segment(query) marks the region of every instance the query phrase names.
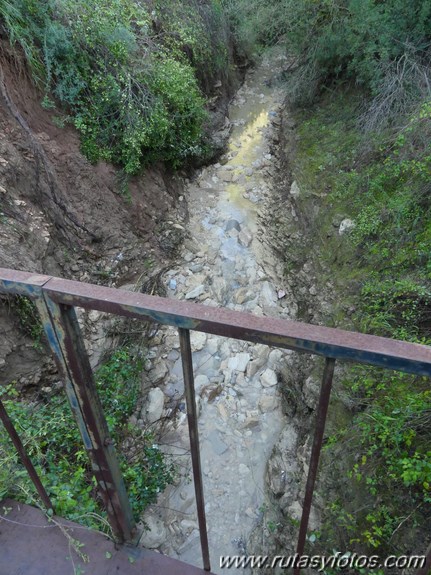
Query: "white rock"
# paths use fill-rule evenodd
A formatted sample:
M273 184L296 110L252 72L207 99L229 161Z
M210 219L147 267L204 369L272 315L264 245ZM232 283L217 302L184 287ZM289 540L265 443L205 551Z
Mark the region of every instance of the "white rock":
M302 516L302 508L301 504L297 501L296 501L288 508L289 514L289 516L293 519L297 521L300 521Z
M268 367L273 370L277 368L283 356L283 352L279 349L275 349L270 352L268 359Z
M277 383L277 377L276 373L272 370L270 369L266 369L263 373L260 378L260 381L263 387L271 387L276 385Z
M247 371L247 377L251 378L263 367L266 362L265 358L261 357L258 357L252 361L248 364Z
M236 303L241 305L243 304L252 298L254 294L253 293L248 287L243 287L239 289L238 289L235 294L235 299Z
M245 372L245 371L250 360L250 354L246 353L240 353L235 356L228 359L228 370L234 371Z
M259 408L262 413L270 412L274 410L277 406L277 398L274 396L267 395L263 395L259 400L258 405Z
M160 547L166 541L167 537L167 532L165 527L162 521L158 518L153 515L150 515L146 517L145 516L144 521L148 529L144 531L139 542L140 546L151 549L154 549Z
M260 344L256 344L253 348L253 353L254 359L261 358L265 360L268 358L270 352L270 348L266 345Z
M168 368L166 364L162 361L159 361L153 370L151 370L149 374L149 378L151 382L153 385L163 380L165 380L164 379L168 372Z
M246 229L242 229L240 233L238 235L238 240L241 245L245 247L249 247L253 239L251 233Z
M162 414L164 405L164 394L160 388L154 388L149 392L148 397L147 404L144 408L143 418L149 423L153 423L158 420L159 420Z
M350 219L347 218L341 221L339 228L339 232L338 230L339 235L342 235L350 233L356 226L355 222Z
M206 343L207 337L205 333L201 332L192 332L190 338L192 351L199 351L203 349Z
M262 285L262 290L259 299L259 305L264 308L265 307L270 307L274 306L276 301L277 301L277 297L273 288L268 281L264 281Z
M304 400L307 406L312 409L316 407L319 396L320 390L320 382L315 379L311 376L306 379L303 388L303 392Z
M295 197L299 196L300 194L300 190L298 185L296 181L293 181L290 190L290 194Z
M198 393L206 386L210 384L209 378L205 375L197 375L194 380L195 387L196 393Z
M91 310L88 315L89 320L92 322L96 322L101 318L102 314L102 313L96 310Z
M219 403L217 406L218 411L221 417L224 421L227 421L229 417L227 410L224 404L223 403Z
M259 426L260 424L260 420L258 416L251 416L246 418L241 426L241 429L252 429Z
M239 473L243 475L250 473L250 469L245 464L241 463L238 468Z
M180 524L181 526L184 531L190 532L194 529L199 529L198 525L195 521L187 519L183 519Z

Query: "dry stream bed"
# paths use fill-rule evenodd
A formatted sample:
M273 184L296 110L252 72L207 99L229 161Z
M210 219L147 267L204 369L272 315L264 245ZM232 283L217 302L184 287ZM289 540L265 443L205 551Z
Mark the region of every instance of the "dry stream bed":
M283 58L272 57L248 74L230 107L231 133L227 152L220 163L202 169L188 185L187 191L190 219L187 225L187 238L177 266L166 274L164 279L170 297L262 315L291 319L296 314L282 283L281 266L262 241L265 232L259 223L259 215L271 193L275 161L269 148L277 128L283 97L281 89L272 86L272 80L283 67ZM219 568L219 555L245 554L250 533L261 520L267 462L276 441L287 424L281 410L277 381L277 367L285 351L194 332L191 337L199 417L198 421L212 571L216 573L229 572ZM167 426L163 440L165 450L174 454L182 469L181 479L162 494L157 505L146 512L145 519L151 530L143 535L142 543L194 565L202 566L199 535L189 457L189 445L179 344L175 330L167 328L157 334L158 345L151 348L147 374L153 386L143 410L143 419L152 424L177 407L173 424Z

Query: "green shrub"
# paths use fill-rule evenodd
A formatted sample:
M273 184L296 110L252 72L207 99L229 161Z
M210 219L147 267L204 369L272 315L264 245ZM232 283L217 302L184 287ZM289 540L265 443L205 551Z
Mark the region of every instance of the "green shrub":
M288 75L290 99L302 104L313 100L322 85L329 86L336 80L341 81L348 79L363 86L375 99L368 113L373 117L368 119L370 126L378 124L382 116L393 112L405 111L427 91L425 76L430 77L427 52L431 35L431 5L425 0L406 2L402 0L389 0L382 2L375 0L274 0L264 3L257 0L223 0L238 40L250 52L260 47L279 45L285 47L293 62Z
M24 296L17 296L10 300L10 306L14 309L21 327L25 334L32 339L35 347L40 345L43 335L43 327L34 302L30 299Z
M61 516L100 529L106 524L105 513L97 496L96 482L92 475L90 463L68 403L63 393L51 397L48 401L32 404L19 399L11 386L5 390L8 398L3 402L33 462L52 501L56 513ZM174 480L175 469L162 453L153 434L138 428L129 426L128 419L135 410L141 387L142 360L126 347L113 353L96 374L96 383L111 436L114 442L134 515L137 521L145 508L156 500L158 493ZM0 434L0 498L8 496L32 504L38 497L14 449L5 434Z
M365 140L355 121L359 96L350 90L332 93L319 101L319 105L296 113L299 135L296 156L292 162L293 174L299 185L298 212L305 208L310 215L310 201L319 202L319 209L307 228L319 250L323 272L336 286L337 300L333 320L356 330L429 345L431 340L430 320L431 298L430 256L431 252L430 143L431 115L428 101L424 101L418 109L400 121L402 129L368 133ZM343 391L354 405L351 422L329 440L325 460L331 468L338 459L334 492L326 493L330 502L322 537L327 546L322 552L327 552L331 545L358 552L373 552L377 548L381 554L398 552L420 540L421 533L431 517L431 475L430 426L431 410L429 380L378 369L345 366ZM337 227L344 216L353 219L356 226L349 235L339 236ZM346 311L351 305L356 311L348 319Z
M133 0L49 0L45 4L28 0L21 0L15 5L4 4L0 11L11 41L21 44L37 80L68 112L81 136L82 151L92 163L102 159L121 165L127 174L136 174L141 167L157 161L164 161L176 167L203 153L203 126L206 118L205 100L201 93L198 78L212 69L213 73L227 68L227 50L223 40L226 36L219 4L215 2L180 2L147 4Z

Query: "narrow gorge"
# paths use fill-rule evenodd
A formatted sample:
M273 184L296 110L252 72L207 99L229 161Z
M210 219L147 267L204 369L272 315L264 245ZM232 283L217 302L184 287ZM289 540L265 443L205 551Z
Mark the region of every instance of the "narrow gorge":
M266 232L261 220L267 205L271 203L277 159L274 143L279 129L283 97L278 78L286 63L284 55L274 55L265 59L257 69L250 70L230 106L229 121L231 128L227 151L218 162L197 172L188 184L185 193L188 200L189 220L184 225L186 238L177 266L166 273L163 279L170 297L267 316L294 318L295 305L276 256L263 242ZM217 567L218 556L246 553L249 536L264 514L267 461L281 430L286 434L288 423L282 413L278 382L280 363L287 352L195 332L191 339L195 374L195 386L198 402L200 440L210 549L214 573L229 572ZM172 451L183 456L188 452L188 435L179 345L175 330L163 329L156 336L160 344L150 348L150 361L147 366L149 382L158 386L151 390L142 412L144 420L151 423L176 409L178 415L164 432L162 442L175 446ZM187 464L179 483L160 496L159 501L143 518L154 529L143 536L144 543L160 546L162 551L195 565L201 565L200 544L190 469Z
M306 335L293 351L190 331L211 570L217 575L233 572L219 558L290 555L295 553L298 530L303 532L305 552L325 556L431 556L429 540L431 513L430 389L431 229L431 5L428 1L282 0L263 3L258 0L18 0L0 5L0 267L128 291L127 296L148 302L146 294L191 304L205 316L209 308L248 313L269 323L275 318L303 322ZM134 546L202 568L201 546L193 480L182 357L177 327L147 322L147 307L140 317L121 318L98 310L75 308L91 366L85 373L105 413L107 441L115 447L138 534ZM32 301L2 285L0 296L0 397L21 435L58 515L109 536L116 532L107 520L115 505L102 503L106 483L96 481L92 469L103 469L81 437L63 390L69 372L51 358L49 338ZM0 434L0 498L37 506L41 504L7 433ZM308 525L299 529L310 467L317 474ZM336 369L325 394L320 392L325 359ZM381 562L374 574L412 575L405 565L390 571ZM330 406L325 422L316 417L319 395ZM235 572L262 575L269 570L246 566ZM348 575L369 575L368 568L355 564ZM343 572L339 567L322 570L327 575Z

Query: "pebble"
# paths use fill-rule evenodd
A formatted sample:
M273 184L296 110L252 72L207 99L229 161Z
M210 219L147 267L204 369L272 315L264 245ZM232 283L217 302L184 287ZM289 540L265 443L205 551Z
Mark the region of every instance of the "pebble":
M219 432L216 430L212 430L208 435L208 439L215 454L217 455L221 455L227 451L229 447L221 440Z
M276 373L272 370L267 368L263 373L260 378L260 381L263 387L271 387L277 385L277 377Z
M186 300L191 299L195 299L202 295L205 291L205 289L204 285L200 285L198 286L186 294L185 297Z
M241 463L238 468L239 473L242 475L246 475L250 473L250 469L245 464Z
M245 371L250 360L250 353L240 353L228 359L228 369L234 371L245 372Z
M275 396L271 396L265 395L259 399L258 406L262 413L270 412L276 409L276 408L278 404L278 400Z
M251 234L248 230L244 229L242 229L240 233L238 235L238 240L241 245L245 247L249 247L253 239Z
M166 528L163 523L159 518L152 515L144 515L144 521L146 528L143 533L140 539L139 544L140 546L145 548L154 549L159 547L166 541L167 537L167 532Z
M241 231L241 227L240 223L236 220L234 219L232 219L228 221L225 226L225 231L228 232L233 229L236 229L238 232Z
M160 419L162 415L164 406L164 394L160 388L155 388L149 391L146 407L145 405L142 412L142 416L147 422L151 424Z

